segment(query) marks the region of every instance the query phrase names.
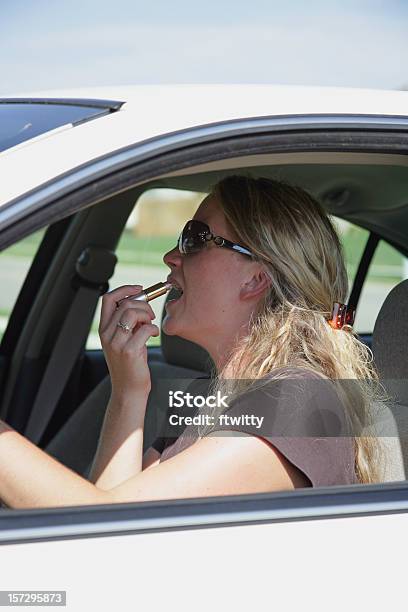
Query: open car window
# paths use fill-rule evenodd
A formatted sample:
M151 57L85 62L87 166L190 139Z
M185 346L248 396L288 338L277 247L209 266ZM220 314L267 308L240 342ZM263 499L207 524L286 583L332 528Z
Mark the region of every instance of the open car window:
M109 281L110 290L126 284L139 284L146 288L158 282L164 281L170 272L168 267L163 263L163 255L175 246L179 235L184 225L194 214L198 206L206 194L202 193L175 189L150 189L143 193L139 198L129 218L118 245L116 252L118 259L113 277ZM86 346L87 349L102 349L98 333L101 307L101 300L99 300ZM159 325L165 299L165 295L150 302L157 318L155 322ZM160 344L160 337L150 337L148 345L152 346Z
M354 328L358 334L366 335L372 334L378 314L385 299L393 287L408 277L408 259L384 240L380 240L372 258L363 286L356 313ZM335 217L330 217L336 227L343 246L349 281L349 296L352 289L357 270L370 234L367 230L349 222Z
M363 334L372 334L377 317L386 298L393 288L402 281L408 278L408 258L404 257L400 252L383 240L380 240L373 257L362 290L356 315L356 323L355 327L357 332Z
M192 217L199 204L206 194L197 192L163 188L147 190L138 200L133 211L130 215L116 252L118 259L114 275L110 280L110 290L126 284L141 284L145 287L164 280L170 271L162 259L164 254L175 245L179 234L185 222ZM359 334L371 334L380 309L386 297L392 288L408 276L408 259L385 241L381 239L375 252L364 283L357 310L354 328ZM342 242L349 280L349 293L353 286L353 282L369 236L369 231L345 220L331 216ZM99 302L86 345L86 349L101 349L98 331L101 304ZM165 296L152 301L151 305L159 322L162 312ZM160 345L160 337L151 337L148 342L149 346Z

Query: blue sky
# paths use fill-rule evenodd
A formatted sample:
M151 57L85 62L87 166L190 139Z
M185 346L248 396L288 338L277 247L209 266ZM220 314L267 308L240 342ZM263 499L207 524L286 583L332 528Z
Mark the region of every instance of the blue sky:
M83 86L149 83L268 83L365 87L394 89L408 84L408 0L343 0L339 2L315 0L276 2L272 0L209 0L198 2L183 0L121 0L117 2L102 0L2 0L0 20L0 95L8 95L26 91Z

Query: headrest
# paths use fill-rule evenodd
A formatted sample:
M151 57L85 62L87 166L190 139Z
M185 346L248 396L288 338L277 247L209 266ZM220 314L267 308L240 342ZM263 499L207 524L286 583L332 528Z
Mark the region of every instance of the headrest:
M166 334L163 330L162 326L165 313L165 305L163 308L161 323L161 341L162 351L165 361L172 365L191 369L210 374L213 367L213 363L207 351L197 344L177 336L171 336ZM172 289L166 297L166 302L176 296L177 292Z
M408 336L408 318L407 314L408 298L408 279L403 281L393 288L385 300L378 315L373 331L372 346L375 362L381 380L389 392L391 389L397 396L400 403L408 404L408 358L407 354Z

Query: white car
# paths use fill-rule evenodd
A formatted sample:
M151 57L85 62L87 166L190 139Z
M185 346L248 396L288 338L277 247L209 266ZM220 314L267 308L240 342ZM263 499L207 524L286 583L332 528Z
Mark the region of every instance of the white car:
M233 171L282 178L311 190L335 219L342 237L357 311L356 328L364 342L371 346L378 368L397 395L395 408L387 416L386 438L390 460L381 484L330 487L278 493L80 507L22 510L0 509L1 589L9 591L66 591L66 606L70 610L199 609L357 610L399 609L405 600L403 550L403 531L408 528L408 455L406 419L408 364L407 350L408 248L408 92L241 85L180 85L176 86L141 86L40 93L0 99L0 400L0 417L69 467L86 476L94 455L110 386L105 360L95 332L101 293L120 284L141 282L145 286L166 278L159 258L176 237L176 229L215 180ZM160 401L161 379L199 377L204 368L202 352L192 344L176 344L163 336L163 346L148 347L153 386L151 401ZM158 430L160 415L154 414L147 425L146 448Z

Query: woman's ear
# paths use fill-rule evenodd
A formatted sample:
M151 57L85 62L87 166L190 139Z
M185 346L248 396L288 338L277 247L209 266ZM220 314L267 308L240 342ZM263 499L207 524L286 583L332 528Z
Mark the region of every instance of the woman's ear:
M244 300L252 300L261 298L264 293L270 286L271 282L269 277L263 268L259 267L252 275L248 280L244 282L241 288L240 293L240 298Z

